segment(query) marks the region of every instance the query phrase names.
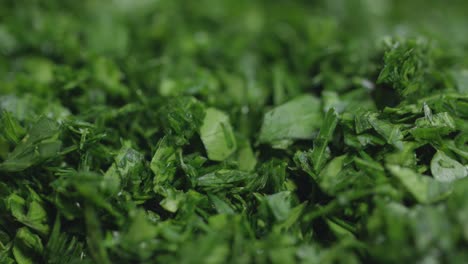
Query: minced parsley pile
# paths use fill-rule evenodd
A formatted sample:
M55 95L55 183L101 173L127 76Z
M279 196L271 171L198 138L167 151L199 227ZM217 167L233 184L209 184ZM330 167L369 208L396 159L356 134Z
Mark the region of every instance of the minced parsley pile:
M2 0L0 11L0 264L49 264L178 263L195 264L238 263L280 264L385 263L468 263L468 40L467 1L404 0L276 0L88 0L78 1Z

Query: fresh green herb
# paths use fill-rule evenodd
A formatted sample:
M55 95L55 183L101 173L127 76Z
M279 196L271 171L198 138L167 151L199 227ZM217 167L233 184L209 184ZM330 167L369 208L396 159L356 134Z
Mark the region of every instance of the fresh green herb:
M468 263L468 52L466 1L307 0L199 0L39 1L3 0L0 11L0 264L176 263L313 263Z

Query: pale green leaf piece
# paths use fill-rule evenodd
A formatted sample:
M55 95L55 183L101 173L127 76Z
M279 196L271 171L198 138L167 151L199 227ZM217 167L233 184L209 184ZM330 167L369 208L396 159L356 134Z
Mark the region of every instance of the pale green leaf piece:
M270 195L266 196L266 201L274 216L278 221L283 221L287 219L290 213L291 209L291 192L289 191L282 191L284 192L280 192Z
M460 163L447 155L441 151L437 151L432 160L430 165L432 174L435 179L442 182L452 182L458 179L468 176L468 169Z
M236 156L238 164L240 170L245 171L252 171L255 167L257 163L257 161L256 157L248 140L242 138L238 138L238 148Z
M177 212L177 211L184 200L185 200L186 196L182 191L179 191L172 188L167 188L160 194L166 197L160 202L161 207L162 207L166 210L173 213Z
M225 114L225 113L214 108L207 108L205 118L203 124L200 129L201 138L207 152L209 160L219 161L223 161L233 153L237 148L237 144L233 129L230 123L229 116Z
M320 100L311 95L303 95L292 100L286 103L276 107L266 113L264 117L259 139L260 143L267 143L273 146L278 145L278 147L285 147L289 144L284 144L285 141L289 142L293 140L304 139L312 139L322 123L322 117Z

